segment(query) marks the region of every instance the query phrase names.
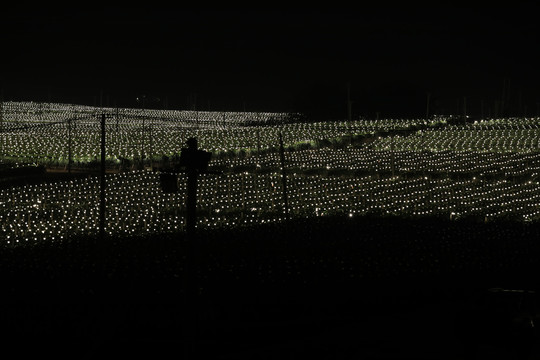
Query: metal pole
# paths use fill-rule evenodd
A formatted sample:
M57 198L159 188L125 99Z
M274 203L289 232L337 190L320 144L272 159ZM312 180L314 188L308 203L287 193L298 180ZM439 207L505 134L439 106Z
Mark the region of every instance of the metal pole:
M242 199L242 219L244 216L246 211L245 192L245 173L242 173L241 176L241 181Z
M394 141L394 134L392 134L391 137L391 167L392 177L396 176L395 175L395 166Z
M68 173L71 174L71 170L72 154L72 131L71 126L72 118L68 119Z
M286 220L289 220L288 197L287 192L287 186L286 175L285 166L284 149L282 135L281 131L279 135L280 149L281 166L282 176L283 198L284 203L284 207Z
M141 150L141 159L142 167L144 170L144 155L145 137L145 122L144 109L145 105L144 103L144 99L143 97L142 104L143 102L142 127L142 131Z
M260 142L260 130L261 129L257 128L257 133L256 131L257 139L257 149L258 161L260 158L261 145Z
M105 209L106 211L105 202L105 190L106 186L105 169L105 118L106 118L105 114L102 114L101 125L101 171L100 194L100 230L99 228L100 236L100 240L102 245L105 237Z
M150 145L149 153L150 167L153 172L153 141L152 134L153 120L153 116L150 120L150 123L148 131L149 133L149 147Z
M3 88L0 92L0 159L3 158L4 154L4 150L3 131L3 115L4 109L3 92Z

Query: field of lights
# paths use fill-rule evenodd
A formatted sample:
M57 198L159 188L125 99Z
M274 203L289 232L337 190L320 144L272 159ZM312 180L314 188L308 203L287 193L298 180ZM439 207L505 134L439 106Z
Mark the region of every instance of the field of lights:
M366 215L458 219L468 218L483 222L506 220L529 223L540 220L540 185L539 118L506 118L459 122L441 117L429 119L391 119L315 122L306 121L300 114L99 108L69 104L18 102L3 102L0 111L0 169L4 174L0 189L0 242L4 245L62 240L78 234L98 234L100 179L91 169L100 165L100 114L107 113L106 128L106 232L113 236L184 231L186 180L184 173L178 173L179 192L171 194L162 192L158 175L173 164L189 137L196 137L200 148L213 153L209 168L213 173L199 175L198 205L198 228L230 227L284 221L284 210L279 135L283 136L289 211L291 218L300 218L339 215L354 217ZM43 167L48 172L88 173L67 179L29 184L8 182L10 171L23 166Z

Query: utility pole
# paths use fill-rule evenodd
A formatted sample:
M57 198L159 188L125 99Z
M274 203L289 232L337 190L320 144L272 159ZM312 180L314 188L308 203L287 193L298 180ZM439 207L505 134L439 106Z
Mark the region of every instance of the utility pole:
M518 93L518 114L516 114L520 117L523 117L524 115L524 109L522 95L522 89L520 89Z
M280 151L281 166L282 178L283 195L284 207L285 215L287 222L289 219L288 199L287 188L286 174L285 167L284 148L283 143L282 134L281 131L279 135Z
M196 105L197 101L197 94L195 93L191 93L189 97L191 104L190 104L192 112L193 111L195 111L197 107Z
M509 94L510 80L509 78L504 78L503 81L503 87L501 99L500 110L500 116L503 117L508 117L509 115L509 102L510 98Z
M485 100L481 99L481 107L480 105L481 111L481 120L484 120L484 101Z
M430 92L427 92L426 109L426 120L430 119L429 118L430 101L430 96L431 96Z
M350 98L350 82L348 82L347 85L347 118L350 123L352 119L352 102Z

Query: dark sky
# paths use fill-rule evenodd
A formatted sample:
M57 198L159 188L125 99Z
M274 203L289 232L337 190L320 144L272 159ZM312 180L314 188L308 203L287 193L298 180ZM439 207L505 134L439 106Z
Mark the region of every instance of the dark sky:
M5 100L49 100L93 104L102 100L104 105L137 106L136 96L159 97L161 102L149 106L175 108L192 108L196 96L196 108L202 110L298 111L334 118L346 118L347 86L349 82L354 115L409 117L425 115L428 91L432 111L451 113L461 109L465 97L467 112L479 114L482 101L485 115L502 96L504 80L509 80L508 97L515 111L536 115L540 99L538 67L540 63L537 12L534 5L522 5L461 7L446 5L430 6L394 6L389 3L377 8L333 9L317 8L266 10L233 9L217 10L170 8L160 3L155 6L87 8L12 7L2 12L0 19L2 47L0 80Z

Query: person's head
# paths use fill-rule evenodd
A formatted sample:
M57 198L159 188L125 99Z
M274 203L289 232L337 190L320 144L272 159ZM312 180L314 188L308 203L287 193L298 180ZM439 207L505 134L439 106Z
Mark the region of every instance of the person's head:
M197 139L193 137L192 138L188 138L188 141L187 139L186 143L190 149L197 149Z

